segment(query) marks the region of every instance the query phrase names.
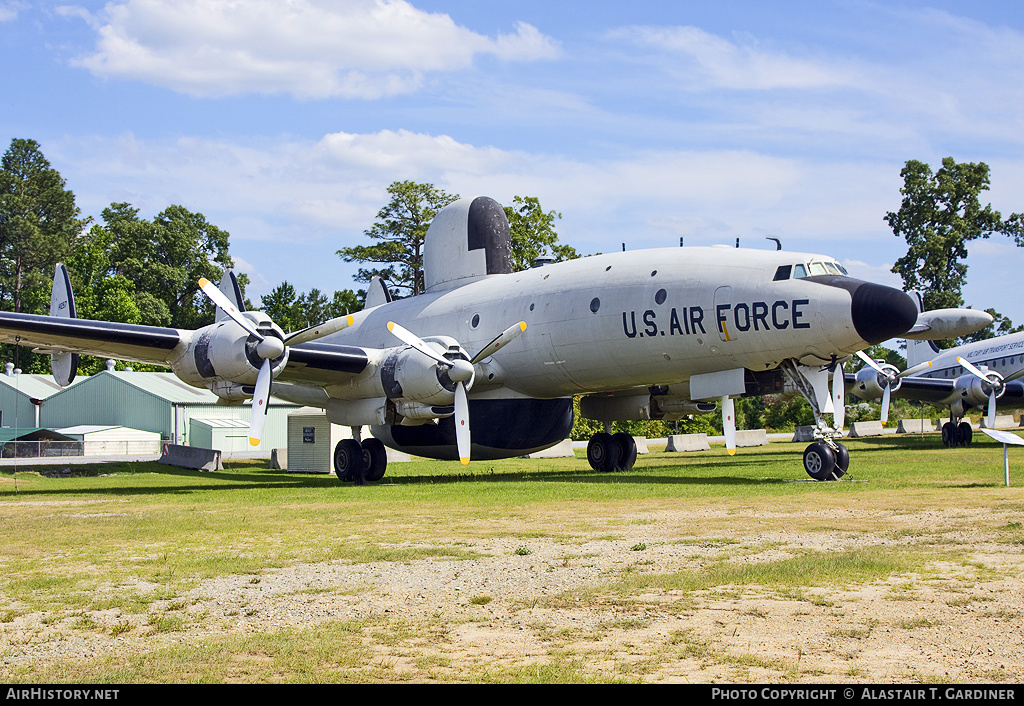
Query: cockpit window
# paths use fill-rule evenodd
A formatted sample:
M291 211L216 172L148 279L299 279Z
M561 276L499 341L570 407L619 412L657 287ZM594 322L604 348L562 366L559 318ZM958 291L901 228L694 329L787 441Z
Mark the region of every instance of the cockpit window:
M828 270L826 269L824 264L820 262L815 262L811 261L808 266L811 276L824 275L828 274Z
M803 264L797 264L794 268L794 278L804 278L808 276L806 268Z
M788 280L790 277L792 269L792 265L781 265L777 270L774 277L774 281L779 281Z
M838 275L842 274L839 269L836 263L826 261L824 264L826 268L830 274Z

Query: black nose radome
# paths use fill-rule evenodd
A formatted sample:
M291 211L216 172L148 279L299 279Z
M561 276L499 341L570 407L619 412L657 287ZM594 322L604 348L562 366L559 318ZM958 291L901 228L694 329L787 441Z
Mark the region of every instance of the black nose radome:
M851 316L856 331L863 340L871 344L877 344L905 333L917 322L918 309L911 297L897 289L872 283L862 282L852 292Z

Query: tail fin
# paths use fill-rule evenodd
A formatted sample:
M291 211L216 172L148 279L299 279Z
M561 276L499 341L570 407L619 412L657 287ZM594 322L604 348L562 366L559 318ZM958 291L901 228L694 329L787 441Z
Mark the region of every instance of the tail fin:
M63 263L57 263L55 270L51 296L50 315L62 318L77 318L77 314L73 294L67 269ZM50 351L51 370L57 384L63 387L70 385L76 377L79 363L79 354L62 351Z
M235 307L237 311L242 312L246 311L239 285L232 269L226 269L218 288L228 299ZM215 321L218 322L230 318L220 307L216 307Z

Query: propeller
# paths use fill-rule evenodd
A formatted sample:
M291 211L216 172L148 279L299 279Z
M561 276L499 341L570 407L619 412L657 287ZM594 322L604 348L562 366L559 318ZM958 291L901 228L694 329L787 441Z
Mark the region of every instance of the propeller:
M721 397L723 421L723 428L727 451L730 456L735 455L736 451L736 435L735 406L733 398L726 396Z
M913 375L932 366L932 361L926 361L898 373L893 365L886 369L882 367L862 351L857 351L856 355L870 367L886 378L881 403L881 414L880 419L883 424L887 423L893 385L901 378Z
M989 429L993 429L995 425L996 409L996 399L1004 387L1004 381L1001 375L991 370L987 375L960 355L956 360L967 371L990 385L991 389L989 394L988 407L987 425Z
M457 449L462 464L468 464L470 460L471 441L467 390L472 387L475 376L475 365L488 357L525 331L527 326L525 320L509 327L493 339L468 361L460 358L448 359L438 353L422 339L395 322L391 321L387 325L388 330L403 342L448 368L448 378L456 383L454 403L454 415Z
M258 446L261 442L269 407L269 401L272 378L272 361L283 355L288 347L311 341L341 330L351 325L354 321L354 317L347 315L334 318L320 324L289 334L282 340L274 336L266 336L259 332L250 319L244 316L227 296L206 278L200 278L199 283L200 288L215 304L248 333L259 341L256 347L256 353L263 361L258 374L252 400L252 408L249 431L249 443L253 446Z

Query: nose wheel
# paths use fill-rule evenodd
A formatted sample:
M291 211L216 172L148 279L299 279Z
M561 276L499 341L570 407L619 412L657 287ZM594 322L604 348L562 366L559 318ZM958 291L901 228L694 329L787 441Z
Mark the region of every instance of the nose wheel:
M818 441L809 445L805 450L803 456L804 467L806 471L813 479L818 481L837 480L845 474L849 467L849 452L843 444L836 442L830 444L823 441Z

